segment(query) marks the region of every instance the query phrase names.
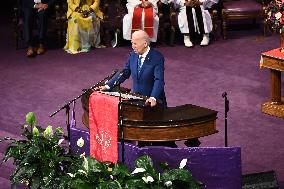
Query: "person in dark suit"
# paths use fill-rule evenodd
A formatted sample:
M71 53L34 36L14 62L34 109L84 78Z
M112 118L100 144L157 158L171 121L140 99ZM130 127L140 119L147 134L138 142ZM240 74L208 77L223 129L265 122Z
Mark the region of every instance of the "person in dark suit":
M151 107L156 106L158 102L162 107L166 108L167 104L164 89L165 82L164 81L164 58L162 54L149 46L150 42L150 38L146 32L142 30L138 30L133 33L131 39L133 51L131 51L130 55L122 72L120 76L118 75L109 81L105 86L101 86L99 90L107 90L112 89L117 82L122 83L132 75L132 92L149 97L146 101Z
M26 55L29 57L33 57L37 54L39 55L44 53L45 51L44 42L45 44L45 38L47 30L47 24L48 12L54 4L55 0L21 0L22 4L22 8L24 17L24 40L28 47ZM38 48L34 49L33 46L33 35L32 37L33 22L37 15L38 19L38 29L39 43Z
M110 90L114 87L115 83L122 83L132 75L132 92L149 97L146 102L149 106L153 107L159 104L161 107L166 108L167 104L164 89L165 82L164 81L164 58L162 54L149 46L150 42L150 38L146 32L142 30L138 30L133 33L131 39L133 51L131 51L130 55L122 72L114 77L103 86L101 86L97 89L102 90ZM139 147L146 146L160 146L177 147L174 141L170 141L166 142L138 142Z

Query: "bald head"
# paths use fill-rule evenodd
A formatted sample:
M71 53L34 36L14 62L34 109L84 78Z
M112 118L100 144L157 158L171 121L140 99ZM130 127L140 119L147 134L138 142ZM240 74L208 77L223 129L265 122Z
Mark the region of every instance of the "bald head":
M143 42L147 42L148 46L150 44L150 40L149 36L145 31L141 30L139 30L135 31L132 35L132 39L135 38L141 40L143 40Z
M140 54L140 55L144 53L147 49L150 43L150 39L148 34L145 31L141 30L137 30L139 31L135 31L132 35L132 40L131 38L132 46L133 50L138 54Z

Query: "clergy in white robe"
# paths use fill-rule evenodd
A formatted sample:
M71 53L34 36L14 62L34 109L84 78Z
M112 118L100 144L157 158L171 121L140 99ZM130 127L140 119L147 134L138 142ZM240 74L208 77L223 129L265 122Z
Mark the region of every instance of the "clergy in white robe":
M179 9L178 19L178 23L181 33L184 34L184 43L186 47L192 47L193 45L190 39L190 37L194 32L203 35L203 38L200 44L201 46L205 46L209 44L209 34L212 30L212 21L211 16L208 10L214 4L218 2L218 0L169 0L174 2L175 4Z
M157 40L157 36L159 24L158 9L157 4L159 0L127 0L127 2L126 6L128 10L128 14L125 15L123 19L123 38L127 40L131 40L131 34L136 30L140 30L138 29L144 30L147 32L150 37L150 39L152 42L156 42ZM153 23L151 27L153 27L152 31L150 33L148 32L147 31L145 27L145 13L147 8L141 8L144 6L141 6L143 1L149 1L145 3L147 3L151 5L153 11L152 15L153 15ZM134 9L140 7L142 14L140 28L132 28L133 25L132 20L133 22L133 17Z

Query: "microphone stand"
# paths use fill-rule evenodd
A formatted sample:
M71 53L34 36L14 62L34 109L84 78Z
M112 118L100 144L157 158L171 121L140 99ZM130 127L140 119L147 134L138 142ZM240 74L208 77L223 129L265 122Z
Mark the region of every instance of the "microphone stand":
M69 142L70 138L70 104L74 102L78 99L80 98L90 90L93 90L95 88L104 81L113 77L118 71L117 69L115 70L109 75L102 80L97 83L88 89L86 90L78 96L73 99L65 104L56 111L51 114L50 117L52 117L62 110L64 109L66 110L66 114L67 120L66 119L67 131L68 135L67 138Z
M120 129L121 135L121 144L122 158L122 162L124 165L125 161L125 154L124 137L124 132L123 121L122 106L123 104L121 94L121 88L120 83L117 79L118 84L113 84L118 86L119 97L118 110L118 128Z
M123 121L122 106L123 104L121 94L122 94L121 89L121 81L120 81L124 73L124 70L121 71L121 72L116 79L116 80L113 86L118 86L119 97L118 110L118 128L120 129L121 135L121 146L122 160L123 165L125 162L125 154L124 137L124 132Z
M227 114L229 111L229 101L227 97L227 93L225 91L222 95L223 99L224 97L225 103L225 147L229 146L228 145L228 141L227 137L228 139L227 130Z

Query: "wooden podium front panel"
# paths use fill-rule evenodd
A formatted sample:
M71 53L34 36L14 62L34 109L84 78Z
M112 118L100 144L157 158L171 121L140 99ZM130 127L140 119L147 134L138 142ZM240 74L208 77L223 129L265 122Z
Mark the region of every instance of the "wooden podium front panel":
M149 141L173 141L184 140L202 137L217 133L216 126L216 120L213 120L209 121L203 122L192 124L193 125L187 124L181 125L161 126L157 126L153 127L149 126L134 126L125 124L124 127L124 139L126 140Z
M128 140L143 141L169 141L184 140L188 139L197 138L217 133L216 126L217 112L206 108L194 105L188 104L185 105L163 109L158 109L151 111L148 109L144 109L144 116L142 120L136 120L125 118L123 121L124 139Z

